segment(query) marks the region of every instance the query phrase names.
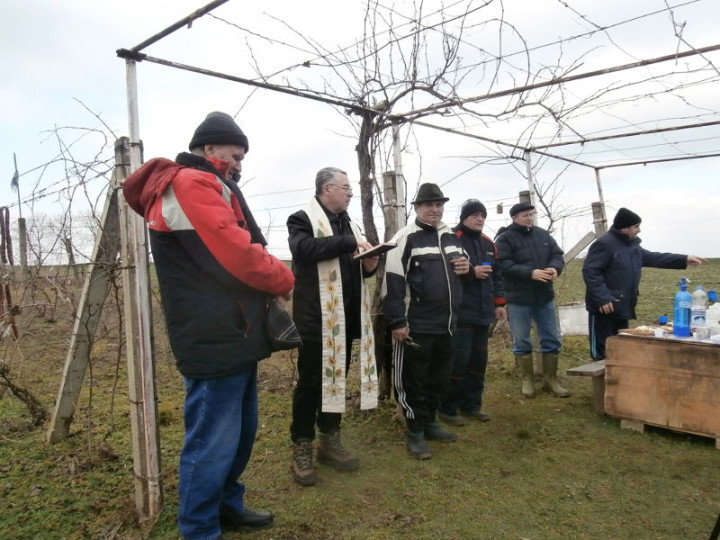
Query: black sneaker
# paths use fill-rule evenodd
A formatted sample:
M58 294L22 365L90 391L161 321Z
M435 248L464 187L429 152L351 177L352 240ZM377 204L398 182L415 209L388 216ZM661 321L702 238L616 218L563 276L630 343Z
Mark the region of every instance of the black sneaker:
M453 433L444 430L435 422L424 425L424 433L425 439L437 441L442 442L453 442L457 440L457 436Z
M406 446L410 455L420 460L432 459L432 453L425 440L423 432L416 433L412 432L407 432L407 442Z
M272 526L274 518L272 512L266 511L255 511L245 507L240 514L227 506L221 506L220 511L220 524L223 531L229 531L252 530L266 528Z

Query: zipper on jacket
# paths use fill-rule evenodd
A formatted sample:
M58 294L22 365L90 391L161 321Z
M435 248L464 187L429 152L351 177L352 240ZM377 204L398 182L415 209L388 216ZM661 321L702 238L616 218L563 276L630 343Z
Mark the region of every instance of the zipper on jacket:
M449 261L445 258L445 252L443 248L441 239L442 235L439 228L437 231L437 237L438 245L441 255L443 259L443 266L445 270L446 278L446 284L448 288L449 308L449 316L447 325L449 334L452 336L451 324L452 320L453 311L452 306L452 293L448 268Z

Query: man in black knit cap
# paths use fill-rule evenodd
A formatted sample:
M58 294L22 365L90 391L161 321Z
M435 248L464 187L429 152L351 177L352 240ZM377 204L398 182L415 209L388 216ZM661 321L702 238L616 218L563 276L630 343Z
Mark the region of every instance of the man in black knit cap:
M185 438L180 456L178 526L183 539L222 539L222 532L271 526L274 517L270 512L249 510L244 503L245 486L238 481L250 458L258 423L257 362L272 353L263 329L268 300L275 296L289 298L295 280L288 266L265 251L266 243L237 185L242 161L249 148L247 137L228 114L213 111L197 128L189 145L191 153L180 153L174 161L158 158L149 161L129 177L122 187L128 204L147 220L170 343L186 388L184 410Z
M483 203L475 198L463 202L458 225L452 229L460 240L469 258L471 272L462 279L463 289L462 301L459 309L457 329L452 338L454 353L453 367L448 388L438 407L438 417L451 425L464 425L466 417L481 421L488 421L491 417L482 410L488 354L489 327L494 320L506 318L504 291L501 277L496 267L497 251L494 242L482 232L487 216L487 210Z
M591 246L584 262L582 272L586 287L586 308L589 314L589 336L591 357L595 360L605 359L605 343L607 338L617 334L619 330L628 328L630 319L636 319L635 309L637 302L642 267L651 267L671 269L683 269L689 265L699 265L707 259L690 255L652 252L641 248L639 235L641 220L640 216L625 207L619 209L608 232L596 240Z

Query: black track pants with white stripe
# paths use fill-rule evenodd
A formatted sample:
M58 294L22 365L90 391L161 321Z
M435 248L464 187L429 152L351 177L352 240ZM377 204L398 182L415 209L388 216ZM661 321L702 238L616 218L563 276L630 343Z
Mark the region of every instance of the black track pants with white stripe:
M435 420L435 415L439 401L446 391L452 370L453 352L450 334L421 334L411 333L411 337L420 347L414 348L398 342L393 343L394 384L396 400L402 408L409 431L417 433L423 431L424 426Z

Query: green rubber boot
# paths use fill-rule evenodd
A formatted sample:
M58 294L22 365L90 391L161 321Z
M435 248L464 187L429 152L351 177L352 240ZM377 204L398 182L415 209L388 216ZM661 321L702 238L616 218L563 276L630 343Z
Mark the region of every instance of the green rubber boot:
M525 354L523 355L515 355L522 375L522 387L521 391L523 396L527 398L531 398L535 397L534 377L533 354Z
M558 353L543 353L542 357L544 384L544 388L550 392L555 396L565 398L570 396L570 392L559 384L557 379Z

